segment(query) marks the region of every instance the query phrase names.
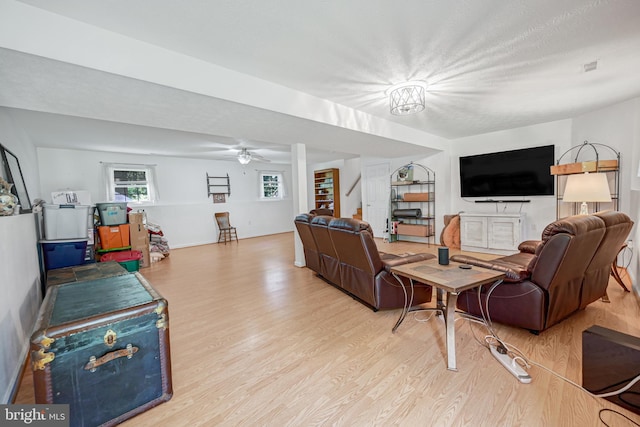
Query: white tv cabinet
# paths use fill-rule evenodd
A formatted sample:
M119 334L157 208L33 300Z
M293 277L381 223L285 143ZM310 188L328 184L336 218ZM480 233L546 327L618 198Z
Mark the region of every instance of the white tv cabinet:
M460 227L461 249L465 251L481 252L505 255L509 255L518 252L518 246L521 242L524 235L525 214L519 213L460 213Z

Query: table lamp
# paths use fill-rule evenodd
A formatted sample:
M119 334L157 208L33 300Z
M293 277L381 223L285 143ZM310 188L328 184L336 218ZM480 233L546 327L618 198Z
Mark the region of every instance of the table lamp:
M580 215L588 215L588 209L587 202L611 202L611 198L609 185L606 174L602 173L586 173L580 174L568 175L563 197L563 202L581 202Z

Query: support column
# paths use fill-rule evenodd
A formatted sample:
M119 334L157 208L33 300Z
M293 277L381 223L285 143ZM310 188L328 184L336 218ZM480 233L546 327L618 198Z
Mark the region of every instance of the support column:
M306 145L298 143L291 146L291 152L292 170L294 217L300 213L309 212L308 201L308 179L306 155ZM294 247L295 253L294 266L303 267L306 265L304 255L303 245L297 231L294 226Z

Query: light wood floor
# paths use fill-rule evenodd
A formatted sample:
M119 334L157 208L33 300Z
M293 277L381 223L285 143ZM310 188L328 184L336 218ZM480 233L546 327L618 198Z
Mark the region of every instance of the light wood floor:
M532 384L519 384L474 337L485 335L481 327L463 320L456 321L458 373L446 370L443 322L435 317L425 323L409 316L395 334L390 333L399 310L375 312L314 276L310 269L293 267L293 233L242 240L238 243L210 245L174 250L168 258L141 272L169 302L174 397L169 401L124 423L128 426L298 426L326 425L347 426L599 426L598 413L601 408L616 409L640 423L638 416L604 400L591 397L587 393L535 366L530 369ZM624 292L613 280L609 287L610 305L599 301L537 337L523 330L497 325L500 337L525 352L531 359L581 384L581 331L595 324L640 337L640 309L636 295ZM435 251L435 247L408 243L380 243L381 250L394 253ZM19 390L16 403L33 403L32 378L27 371ZM606 413L602 416L612 427L632 424L615 414Z

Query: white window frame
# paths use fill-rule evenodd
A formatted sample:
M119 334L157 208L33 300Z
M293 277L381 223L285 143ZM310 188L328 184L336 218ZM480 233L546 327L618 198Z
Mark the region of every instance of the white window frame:
M149 200L140 201L134 200L126 200L127 203L138 205L144 205L155 204L158 199L158 195L155 171L155 165L128 164L122 163L117 164L113 163L103 163L104 171L104 180L106 195L106 200L111 202L116 201L123 201L121 200L116 200L116 187L127 186L128 183L116 182L114 174L115 171L126 171L145 172L146 181L129 185L130 186L137 186L146 187Z
M285 198L284 176L283 172L275 171L259 171L259 188L260 200L281 200ZM267 176L277 177L277 195L273 197L269 197L265 195L267 184L263 179Z

